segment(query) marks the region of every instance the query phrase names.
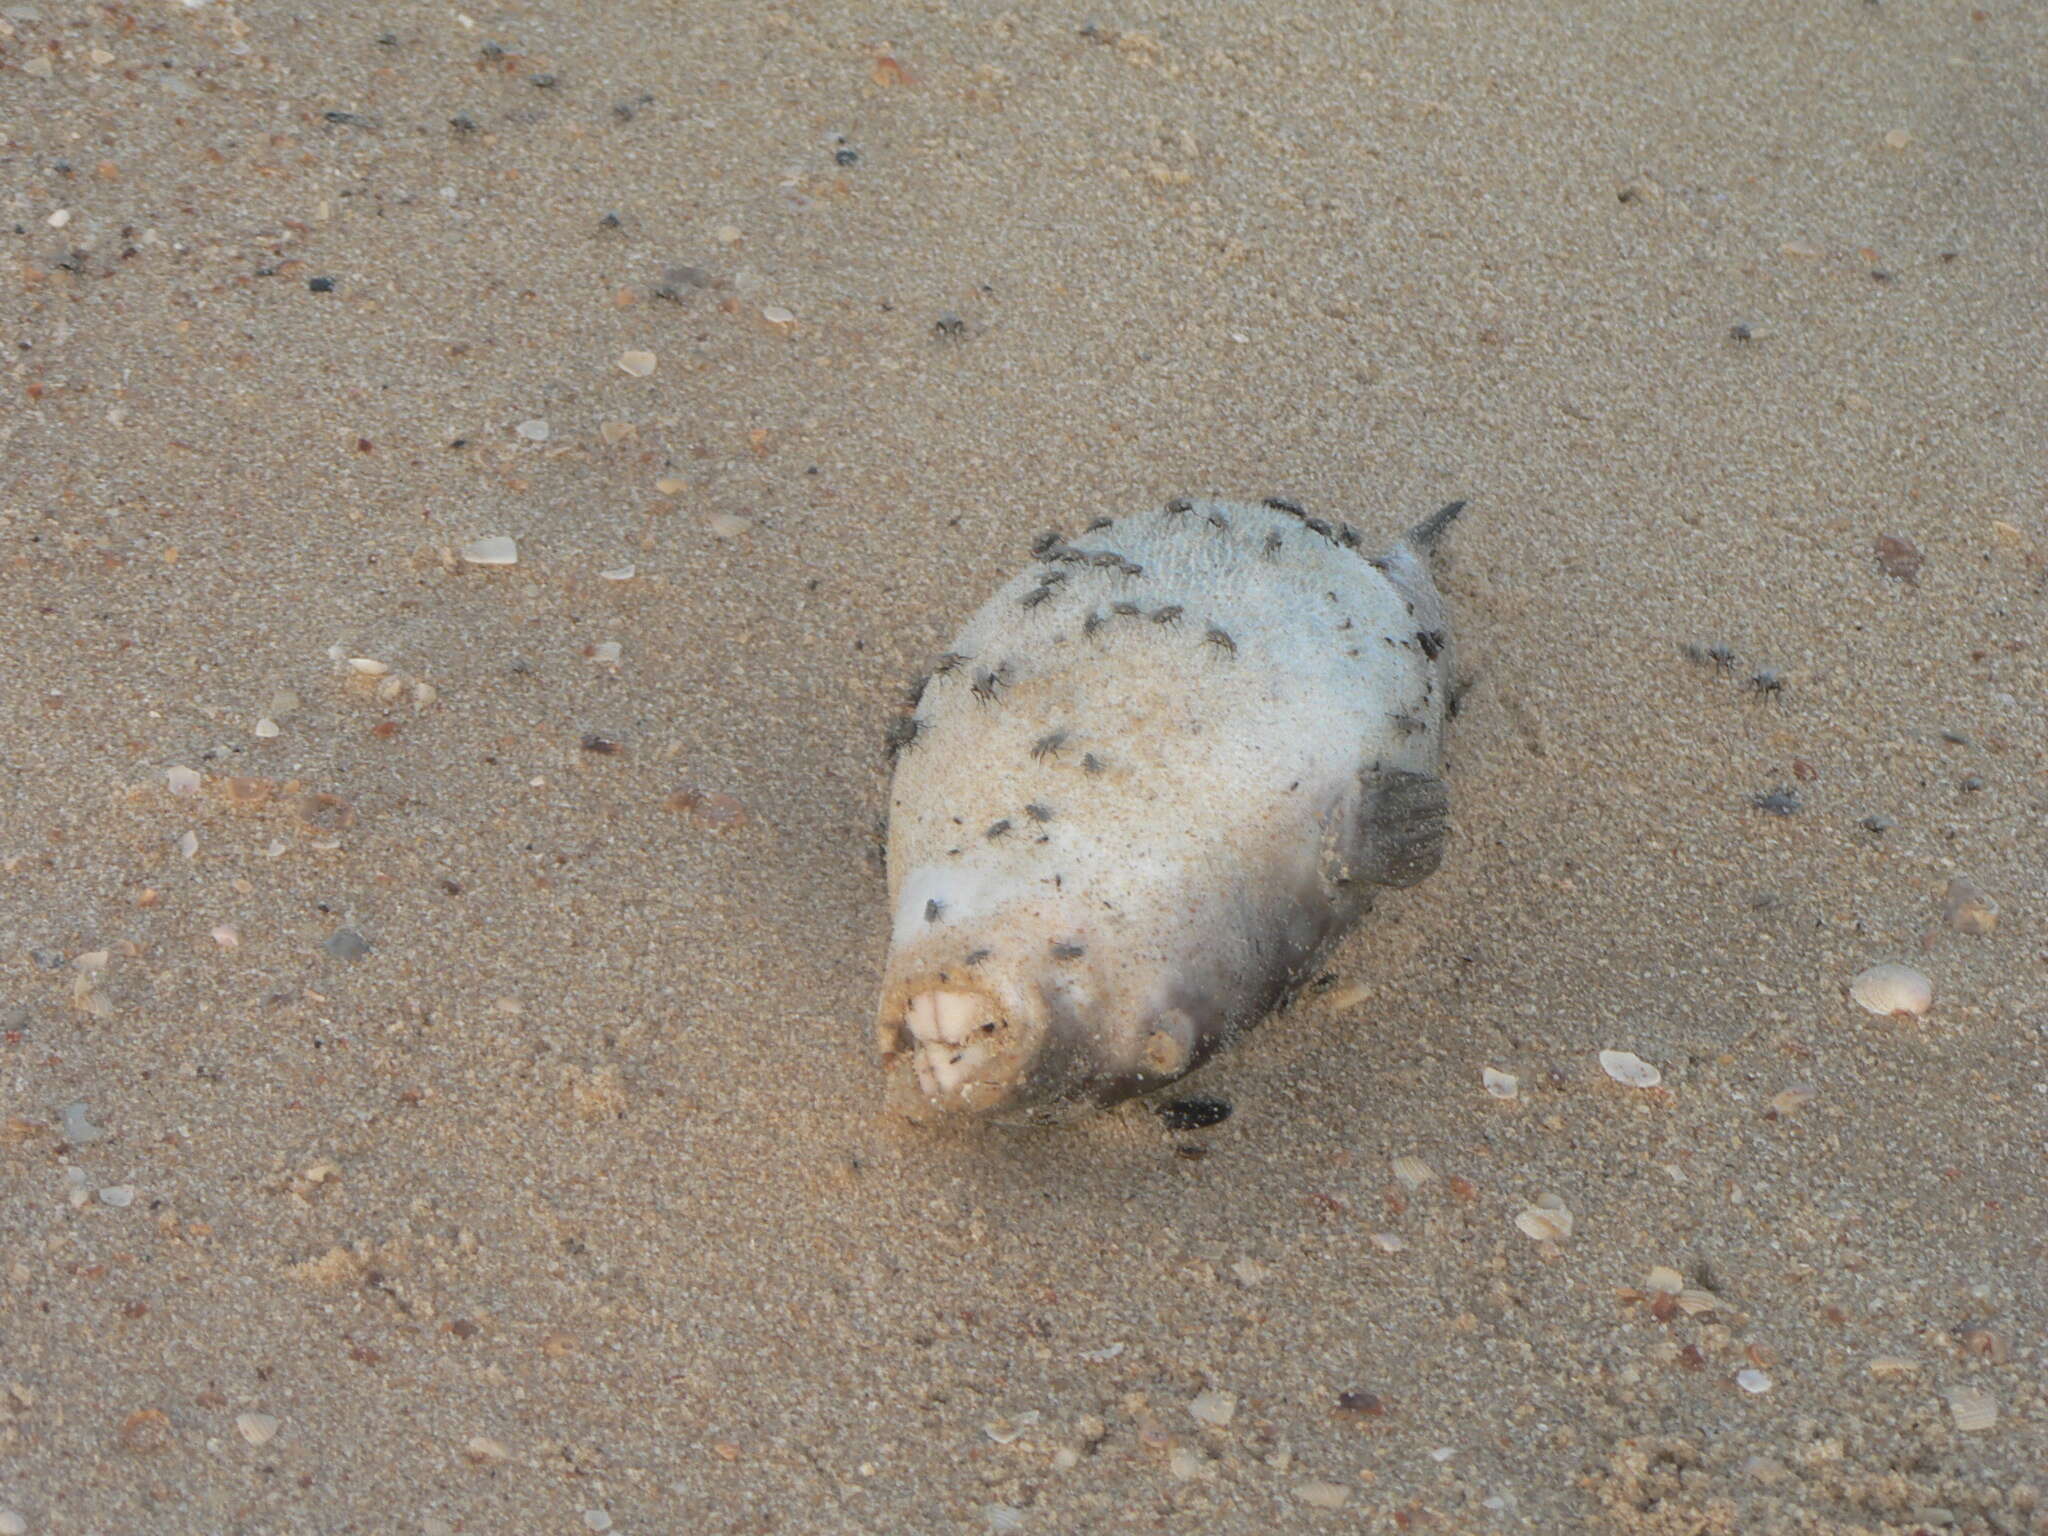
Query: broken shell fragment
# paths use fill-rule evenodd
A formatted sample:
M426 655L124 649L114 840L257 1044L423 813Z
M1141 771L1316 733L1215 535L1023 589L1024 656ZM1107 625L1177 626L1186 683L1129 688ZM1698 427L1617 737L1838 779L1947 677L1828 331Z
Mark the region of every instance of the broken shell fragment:
M1499 1099L1510 1100L1517 1098L1519 1081L1516 1075L1488 1067L1482 1070L1482 1080L1487 1094Z
M1538 1196L1533 1204L1516 1216L1516 1226L1526 1235L1535 1240L1558 1242L1571 1237L1574 1227L1574 1215L1556 1194L1546 1193Z
M1632 1052L1611 1050L1603 1050L1598 1053L1600 1065L1609 1077L1627 1086L1645 1089L1655 1087L1661 1083L1661 1072L1659 1068L1643 1060Z
M518 557L516 541L512 537L499 535L480 538L464 545L460 551L460 557L466 563L484 566L509 566L517 563Z
M1883 963L1864 970L1851 981L1849 996L1868 1012L1881 1016L1907 1015L1916 1017L1928 1013L1932 1002L1932 983L1926 975L1911 967L1895 963Z
M1419 1157L1411 1155L1396 1156L1392 1161L1392 1172L1405 1189L1413 1193L1436 1177L1434 1169L1425 1161Z
M1951 1389L1946 1396L1957 1430L1968 1432L1988 1430L1995 1425L1998 1417L1998 1402L1989 1392L1973 1387Z

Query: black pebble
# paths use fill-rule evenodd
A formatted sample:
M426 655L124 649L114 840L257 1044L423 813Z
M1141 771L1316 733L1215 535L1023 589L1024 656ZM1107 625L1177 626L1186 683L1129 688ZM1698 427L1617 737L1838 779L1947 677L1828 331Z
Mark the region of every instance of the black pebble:
M1232 1116L1233 1107L1229 1102L1210 1098L1187 1098L1170 1101L1157 1106L1157 1112L1168 1130L1177 1132L1206 1129L1222 1123Z
M857 150L849 146L840 148L834 152L834 159L837 164L843 167L849 167L857 163L860 157Z
M316 293L328 293L334 291L335 285L335 279L328 277L316 277L308 280L309 291Z

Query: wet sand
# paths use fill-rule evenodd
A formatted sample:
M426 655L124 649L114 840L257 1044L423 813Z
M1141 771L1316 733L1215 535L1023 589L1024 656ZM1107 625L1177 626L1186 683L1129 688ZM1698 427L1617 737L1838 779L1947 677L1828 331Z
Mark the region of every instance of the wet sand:
M1313 5L1297 10L591 4L230 6L0 5L7 374L0 424L0 1355L0 1528L31 1532L2048 1531L2048 385L2046 24L2025 6ZM1286 495L1384 536L1455 495L1471 498L1447 581L1471 688L1452 742L1453 841L1439 874L1386 902L1333 959L1331 983L1188 1085L1234 1110L1214 1129L1175 1132L1142 1105L1052 1134L937 1135L883 1117L870 1014L886 924L871 831L885 799L880 734L904 686L1043 529L1184 494ZM1853 975L1890 960L1932 979L1925 1017L1875 1017L1846 998ZM1989 934L1944 921L1954 878L1998 903ZM1653 1089L1610 1079L1602 1049L1655 1065ZM483 538L515 539L516 565L465 561Z

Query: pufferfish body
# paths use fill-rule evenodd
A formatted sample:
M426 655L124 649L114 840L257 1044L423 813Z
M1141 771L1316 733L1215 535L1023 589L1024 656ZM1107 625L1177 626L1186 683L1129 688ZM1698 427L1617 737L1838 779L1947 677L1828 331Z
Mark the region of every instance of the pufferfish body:
M895 762L886 847L892 930L877 1023L892 1105L916 1118L1055 1120L1166 1086L1232 1043L1309 978L1327 949L1370 907L1377 887L1415 885L1439 865L1449 809L1441 768L1453 662L1448 619L1430 570L1433 552L1463 504L1444 507L1379 556L1363 552L1357 532L1279 500L1249 503L1178 498L1153 511L1093 521L1080 535L1044 534L1031 561L966 623L888 734Z

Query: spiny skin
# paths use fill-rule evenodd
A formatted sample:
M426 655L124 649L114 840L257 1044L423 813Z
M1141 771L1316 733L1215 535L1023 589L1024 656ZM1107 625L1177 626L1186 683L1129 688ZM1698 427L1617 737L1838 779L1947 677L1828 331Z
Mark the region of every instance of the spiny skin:
M1158 1088L1192 1070L1267 1013L1371 903L1372 888L1424 879L1440 857L1445 801L1439 771L1452 662L1448 624L1427 557L1457 509L1447 508L1380 557L1364 557L1353 529L1311 518L1292 504L1178 500L1069 538L1040 537L1029 563L967 622L924 691L892 782L887 858L893 925L877 1028L895 1106L914 1116L1052 1119Z

